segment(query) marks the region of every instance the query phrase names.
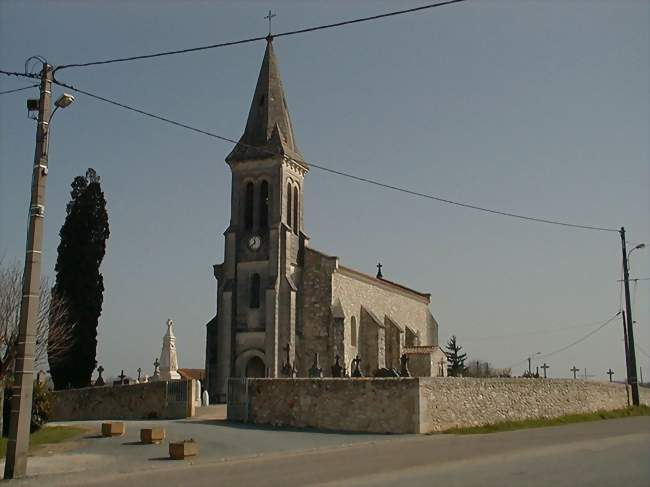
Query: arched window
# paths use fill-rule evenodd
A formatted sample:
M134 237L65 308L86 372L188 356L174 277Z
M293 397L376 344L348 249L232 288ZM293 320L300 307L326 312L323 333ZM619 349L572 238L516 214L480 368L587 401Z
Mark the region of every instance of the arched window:
M292 220L292 188L291 183L287 183L287 214L286 216L287 224L290 228L291 226Z
M293 199L293 228L295 233L298 234L299 228L299 224L298 220L299 216L299 195L298 193L299 191L297 186L294 190Z
M353 315L351 318L351 345L355 347L357 346L357 332L356 319Z
M250 182L246 185L245 198L245 229L249 230L253 228L254 202L254 186L252 182Z
M260 291L261 293L260 284L260 275L256 273L251 276L250 283L249 308L256 309L260 307Z
M269 197L269 185L267 181L263 181L260 187L259 214L259 225L261 229L265 229L268 227Z

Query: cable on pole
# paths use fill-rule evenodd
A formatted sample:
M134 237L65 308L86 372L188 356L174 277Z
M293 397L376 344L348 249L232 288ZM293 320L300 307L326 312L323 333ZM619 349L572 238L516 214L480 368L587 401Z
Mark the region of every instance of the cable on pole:
M39 79L40 81L41 77L40 74L34 73L28 73L14 72L2 70L0 68L0 74L5 74L3 75L11 76L24 77L34 79Z
M560 353L569 349L584 341L602 329L609 324L620 315L620 311L613 316L601 324L596 328L577 340L556 350L546 353L534 356L538 359L546 358L553 355ZM528 361L528 356L526 358L507 367L511 369Z
M36 87L40 86L38 85L40 84L34 84L32 85L26 86L21 88L11 89L13 90L0 91L0 95L8 94L18 92Z
M259 36L240 40L176 50L166 51L156 53L111 59L82 63L62 65L55 68L54 73L60 70L75 67L84 67L117 63L131 61L154 58L172 55L189 53L243 44L255 42L267 39L268 36ZM434 8L462 2L467 0L449 0L445 1L397 11L393 11L382 14L317 26L275 34L269 37L275 38L294 35L339 27L347 25L377 20L389 17L431 9Z
M619 230L610 228L570 223L556 220L534 217L492 209L471 204L451 200L434 195L423 193L381 182L376 180L355 175L310 162L302 161L297 161L326 172L387 189L455 206L532 222L551 224L566 227L597 231L612 232L618 233ZM59 81L55 77L52 83L99 100L151 118L223 141L246 147L254 147L227 137L204 130L158 115L146 111L75 87ZM276 155L283 156L270 150L268 151Z

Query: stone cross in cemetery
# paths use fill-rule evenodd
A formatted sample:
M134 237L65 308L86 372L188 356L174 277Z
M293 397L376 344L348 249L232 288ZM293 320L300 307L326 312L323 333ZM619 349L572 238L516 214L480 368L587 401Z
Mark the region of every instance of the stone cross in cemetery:
M178 361L176 348L175 344L176 338L173 332L173 321L169 318L166 323L167 325L167 331L163 338L163 344L160 359L160 379L165 380L180 380L181 378L178 372Z
M547 369L551 367L546 364L545 362L541 367L543 369L543 373L545 380L547 377Z
M363 377L363 374L360 368L360 364L361 360L358 354L352 361L352 365L353 369L352 373L352 377Z
M297 374L297 370L295 364L291 363L290 356L290 343L286 343L288 344L283 348L286 352L286 362L287 363L283 364L282 372L286 377L295 378Z
M142 378L141 375L142 369L139 367L137 370L138 374L137 381L137 383L141 383L142 382Z
M400 360L400 376L403 377L411 377L410 370L409 372L408 366L409 358L406 353L405 353L401 355Z
M101 365L97 368L98 376L98 377L96 381L95 382L95 386L104 386L105 384L105 382L102 376L102 372L103 373L105 369Z
M580 372L580 369L576 368L575 365L569 370L573 372L574 379L578 378L576 376L576 375L579 370Z
M611 369L611 367L607 372L607 373L609 376L609 381L612 382L612 377L614 374L614 373Z
M382 262L378 262L377 266L376 266L378 270L376 276L377 279L383 279L383 275L381 270L383 266L381 263Z
M160 371L159 369L160 363L158 359L159 358L156 358L153 364L154 366L154 371L153 375L151 379L153 381L159 380L160 376Z
M122 368L121 373L118 377L121 380L115 381L114 381L113 385L124 385L129 383L125 380L126 378L126 374L125 376L124 371Z
M335 364L331 367L332 377L339 378L346 376L346 372L345 367L340 366L340 356L337 354L335 357Z
M323 370L320 366L319 361L319 354L317 351L314 355L314 361L311 368L309 370L309 376L312 378L322 378L323 376Z

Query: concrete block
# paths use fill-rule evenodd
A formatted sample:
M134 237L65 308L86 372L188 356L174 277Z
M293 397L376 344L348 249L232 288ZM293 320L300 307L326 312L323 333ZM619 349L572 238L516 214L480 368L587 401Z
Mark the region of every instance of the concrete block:
M177 460L181 460L186 458L186 457L198 455L198 443L193 440L185 440L187 441L175 442L169 442L169 454L171 459Z
M140 439L142 443L147 444L160 444L165 438L165 429L161 427L157 427L153 428L146 428L140 430Z
M109 423L103 423L101 428L102 436L107 437L120 436L125 433L125 427L124 423L120 422L113 422Z

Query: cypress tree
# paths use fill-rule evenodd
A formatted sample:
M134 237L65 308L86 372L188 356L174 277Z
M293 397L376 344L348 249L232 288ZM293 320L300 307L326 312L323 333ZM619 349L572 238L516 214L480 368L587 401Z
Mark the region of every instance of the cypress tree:
M462 376L466 369L465 365L466 353L460 353L462 347L457 344L456 336L452 335L446 346L447 350L446 353L448 360L448 375L456 377Z
M73 328L73 337L71 347L66 357L50 362L50 371L56 389L71 387L83 387L90 384L92 373L96 365L97 327L102 308L104 287L100 266L104 256L109 232L108 217L105 198L101 188L100 178L91 167L85 175L76 177L72 183L71 200L68 204L66 219L60 231L60 241L56 266L56 281L52 292L65 300L69 307L69 317L67 321L59 325Z

